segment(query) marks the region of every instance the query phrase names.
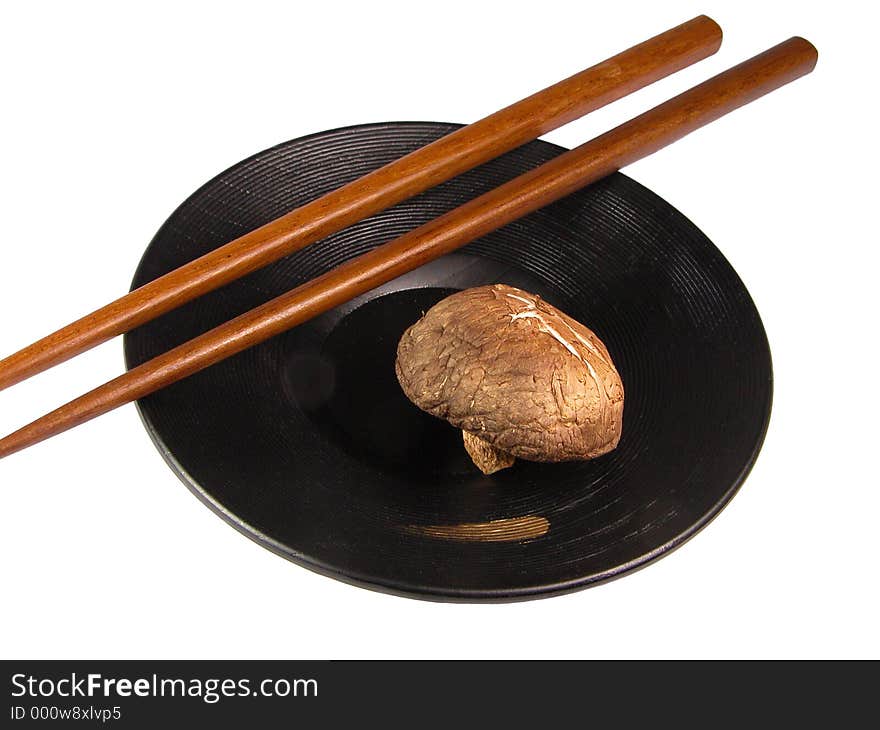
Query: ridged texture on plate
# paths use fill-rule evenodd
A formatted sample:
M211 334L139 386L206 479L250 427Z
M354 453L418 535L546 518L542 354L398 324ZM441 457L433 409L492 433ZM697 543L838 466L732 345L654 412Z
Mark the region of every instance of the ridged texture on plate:
M494 233L358 301L204 371L139 402L146 427L172 467L199 497L241 531L290 559L343 580L422 597L471 600L514 599L583 587L624 573L668 551L698 530L732 497L754 460L767 424L771 395L770 356L761 321L742 283L722 255L698 229L667 203L625 175L617 174ZM394 373L395 348L402 332L439 300L457 290L496 281L529 290L591 328L606 345L627 389L623 434L617 449L593 461L541 465L523 461L487 479L475 471L455 429L412 406L401 391ZM313 198L456 128L444 123L386 123L331 131L281 144L228 169L196 192L173 213L148 247L134 281L136 286ZM537 141L373 217L133 331L124 340L128 365L134 365L269 299L557 155L561 148ZM437 539L411 531L410 526L467 525L528 517L547 519L549 530L536 539L488 542ZM740 211L748 205L748 190L734 193L729 206Z

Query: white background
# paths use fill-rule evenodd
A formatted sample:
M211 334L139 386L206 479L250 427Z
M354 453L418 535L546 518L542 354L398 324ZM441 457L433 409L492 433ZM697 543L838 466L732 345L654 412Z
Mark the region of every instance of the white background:
M33 2L5 5L0 18L0 202L0 351L5 355L124 292L143 249L168 214L201 183L252 152L307 133L360 122L392 120L470 121L704 11L723 26L726 38L718 55L546 137L568 147L795 33L813 40L821 54L816 72L724 119L627 170L687 214L724 252L747 284L763 317L773 351L776 385L771 429L756 467L738 496L709 527L678 551L634 575L574 595L510 605L448 605L401 599L351 587L300 569L242 537L198 502L166 467L130 406L0 462L0 656L7 658L875 657L880 655L877 624L878 408L876 362L878 242L876 113L877 56L869 33L877 26L873 2L469 2L245 3L70 3ZM7 432L122 371L121 343L116 341L0 395L0 431Z

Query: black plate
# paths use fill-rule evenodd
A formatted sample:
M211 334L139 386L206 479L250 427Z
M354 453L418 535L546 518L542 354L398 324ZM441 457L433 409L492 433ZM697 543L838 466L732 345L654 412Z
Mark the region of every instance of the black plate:
M628 177L619 173L301 327L206 370L138 403L145 425L168 463L198 497L244 534L297 563L348 582L423 598L454 600L512 600L581 588L632 570L670 551L705 525L732 497L757 456L769 419L772 384L770 353L759 315L739 278L712 243L674 208ZM465 456L458 431L411 406L397 386L393 365L397 338L431 305L455 289L502 281L534 292L597 331L619 368L626 390L623 437L615 452L591 462L545 465L522 462L492 477L483 477ZM147 249L134 280L136 287L291 209L455 129L457 124L385 123L329 131L279 145L232 167L198 190L165 223ZM135 330L124 341L129 368L273 297L559 154L562 148L538 140ZM427 535L423 528L516 519L526 516L545 518L547 533L530 539L487 541Z

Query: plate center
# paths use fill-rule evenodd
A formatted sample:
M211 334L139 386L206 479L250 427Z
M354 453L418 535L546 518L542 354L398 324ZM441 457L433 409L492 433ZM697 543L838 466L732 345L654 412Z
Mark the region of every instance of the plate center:
M471 474L475 471L463 448L460 433L446 422L422 411L406 398L396 378L395 367L397 345L402 333L436 303L457 290L453 288L428 287L395 291L367 301L337 321L320 346L310 351L299 346L287 354L287 391L322 432L348 453L379 468L431 480L444 476Z

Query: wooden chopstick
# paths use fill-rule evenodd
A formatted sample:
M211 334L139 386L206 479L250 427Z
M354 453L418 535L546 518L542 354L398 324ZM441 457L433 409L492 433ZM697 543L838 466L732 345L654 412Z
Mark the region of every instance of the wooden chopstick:
M707 16L699 16L451 134L295 210L151 282L0 361L0 389L6 388L125 332L187 302L444 181L715 53L723 40L720 27Z
M147 362L0 440L1 458L132 401L145 396L284 331L469 242L652 153L733 110L813 70L819 54L809 42L796 36L726 71L598 137L404 235L347 262L273 300Z

